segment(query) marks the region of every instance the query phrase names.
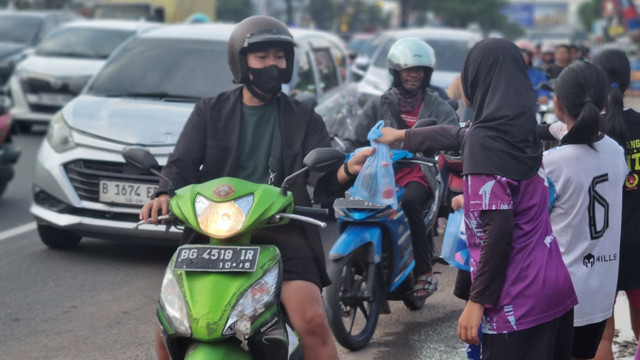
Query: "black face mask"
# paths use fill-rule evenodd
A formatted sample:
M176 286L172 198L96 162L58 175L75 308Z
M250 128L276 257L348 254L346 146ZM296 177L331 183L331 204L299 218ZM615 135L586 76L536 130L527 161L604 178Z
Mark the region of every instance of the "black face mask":
M250 82L259 90L265 93L275 95L281 91L281 87L286 69L279 68L275 65L271 65L264 68L257 69L255 68L248 68L249 73L254 77Z

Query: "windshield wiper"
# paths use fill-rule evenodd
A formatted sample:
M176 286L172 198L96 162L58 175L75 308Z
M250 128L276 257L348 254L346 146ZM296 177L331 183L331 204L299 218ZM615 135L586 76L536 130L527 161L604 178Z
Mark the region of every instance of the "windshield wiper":
M202 99L201 97L185 95L172 94L165 92L129 92L127 93L114 93L104 95L107 97L119 97L142 98L156 98L165 101L184 101L188 102L193 101L198 101Z
M90 58L101 59L106 58L106 56L102 54L96 54L98 53L90 54L73 53L69 52L39 52L38 55L45 56L67 57L76 58Z

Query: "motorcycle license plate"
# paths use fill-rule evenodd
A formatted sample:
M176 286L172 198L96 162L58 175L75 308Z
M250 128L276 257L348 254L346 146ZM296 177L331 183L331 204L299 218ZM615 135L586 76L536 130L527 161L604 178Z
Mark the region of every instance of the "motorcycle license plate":
M201 245L184 245L178 249L175 261L173 266L173 270L199 271L218 272L254 272L257 266L260 249L259 247L237 247Z

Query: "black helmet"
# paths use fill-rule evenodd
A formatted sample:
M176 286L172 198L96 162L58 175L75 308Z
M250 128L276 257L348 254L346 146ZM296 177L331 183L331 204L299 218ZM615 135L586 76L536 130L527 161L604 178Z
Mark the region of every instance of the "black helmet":
M234 83L246 83L250 80L247 68L246 53L249 51L256 51L276 47L282 48L285 54L286 66L283 82L288 83L291 79L293 68L293 38L286 25L273 17L259 15L246 18L237 24L230 35L228 46L228 63L234 79Z

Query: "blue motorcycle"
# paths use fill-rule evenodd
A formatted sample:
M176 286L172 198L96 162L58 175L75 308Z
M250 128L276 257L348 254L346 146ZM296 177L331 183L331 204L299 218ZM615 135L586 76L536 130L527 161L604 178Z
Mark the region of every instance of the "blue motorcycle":
M418 300L410 295L414 281L412 271L415 264L408 221L400 205L394 207L381 205L351 197L348 192L344 198L337 199L333 204L338 223L340 235L330 251L329 256L328 270L332 283L326 290L325 298L329 320L334 336L341 345L353 351L365 347L370 341L375 331L380 313L390 314L389 300L402 300L409 309L418 310L424 306L425 299ZM433 236L443 189L443 183L440 177L435 159L418 157L404 150L391 150L393 163L416 163L420 164L434 193L425 213L424 220L429 233ZM400 204L405 190L396 186L396 195Z

